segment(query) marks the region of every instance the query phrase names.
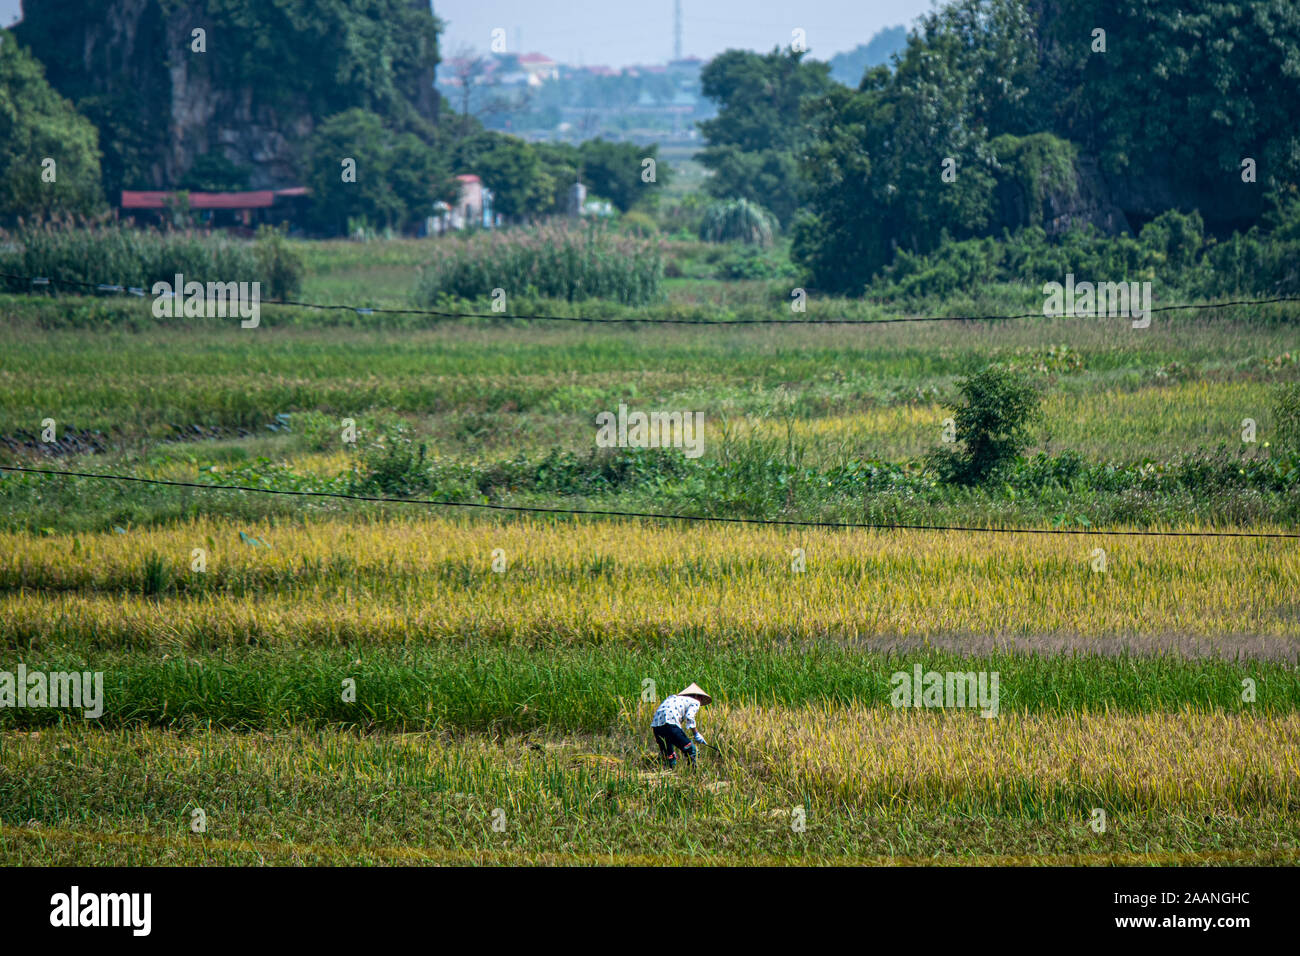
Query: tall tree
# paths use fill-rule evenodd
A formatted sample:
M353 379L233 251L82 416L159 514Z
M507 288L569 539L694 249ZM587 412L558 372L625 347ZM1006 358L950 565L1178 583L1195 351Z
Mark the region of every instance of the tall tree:
M806 60L805 53L776 49L766 55L730 49L707 63L701 74L702 93L719 103L718 116L699 124L708 144L701 154L701 162L714 173L706 187L711 194L723 198L745 198L773 211L782 222L787 224L800 204L799 186L794 155L803 138L799 120L801 104L828 91L833 86L826 63Z
M89 214L103 207L98 141L96 128L46 82L41 65L19 46L11 32L0 30L0 223L11 223L18 217L48 216L62 213Z
M670 182L671 172L666 163L659 162L657 158L658 145L642 146L632 143L613 143L599 138L582 143L579 148L582 180L594 195L610 200L619 211L626 211L638 204L653 206L660 195L659 189ZM646 159L655 160L655 178L652 183L643 179L644 163Z
M324 120L309 143L305 157L308 183L312 192L312 219L317 229L333 233L344 233L349 219L366 220L372 225L407 230L432 213L435 201L455 199L457 186L440 154L411 133L402 133L387 127L381 117L356 107Z

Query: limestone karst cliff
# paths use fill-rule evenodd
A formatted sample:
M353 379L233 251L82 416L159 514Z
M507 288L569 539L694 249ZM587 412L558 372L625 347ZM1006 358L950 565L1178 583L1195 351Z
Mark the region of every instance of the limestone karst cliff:
M437 120L438 98L433 86L438 56L438 25L427 0L378 0L362 5L335 0L298 0L284 4L242 0L110 0L96 5L73 0L26 0L17 36L44 64L50 82L98 126L103 151L105 188L110 198L121 188L166 188L178 185L198 156L215 152L246 175L248 188L272 188L299 181L299 147L323 118L354 106L371 109L399 128L418 128Z

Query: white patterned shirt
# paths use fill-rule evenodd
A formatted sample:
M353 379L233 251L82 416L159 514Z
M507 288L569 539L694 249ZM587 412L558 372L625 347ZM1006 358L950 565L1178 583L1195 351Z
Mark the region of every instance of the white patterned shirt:
M655 711L652 720L652 728L669 724L689 730L695 730L695 715L702 702L692 696L672 695L663 700Z

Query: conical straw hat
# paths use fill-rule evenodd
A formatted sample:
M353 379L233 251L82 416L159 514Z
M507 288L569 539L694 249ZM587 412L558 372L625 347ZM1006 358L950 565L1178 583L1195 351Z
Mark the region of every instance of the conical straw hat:
M712 697L695 683L691 683L688 687L679 692L679 696L693 696L699 699L703 704L707 704L711 703Z

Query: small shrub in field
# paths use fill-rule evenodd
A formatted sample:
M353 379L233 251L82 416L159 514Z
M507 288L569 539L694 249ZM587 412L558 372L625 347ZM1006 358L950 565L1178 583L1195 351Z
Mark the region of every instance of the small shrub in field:
M754 280L783 278L793 274L793 267L787 262L782 261L752 246L744 246L733 251L720 262L715 272L716 278L728 280Z
M738 241L753 245L770 246L778 227L775 218L760 206L744 199L714 202L705 210L700 227L700 239L711 242Z
M428 464L426 460L427 448L424 443L416 444L410 425L402 420L388 424L362 448L360 461L354 469L351 485L351 491L375 493L396 497L407 496L427 489L429 482Z
M420 304L436 305L444 296L471 300L491 298L494 289L504 289L508 297L545 298L572 301L606 299L630 306L650 304L662 297L663 259L658 243L626 236L620 237L600 227L573 228L548 226L537 229L474 235L463 240L438 242L438 257L425 268L416 289Z
M262 294L272 298L282 299L297 294L301 289L305 265L302 255L288 243L283 230L262 224L258 229L255 249L262 282Z
M943 479L956 484L971 485L980 483L1017 458L1030 441L1030 428L1040 414L1038 393L1030 381L1019 373L991 366L957 383L962 401L950 407L954 414L957 440L963 445L962 450L937 452L932 459Z
M342 446L342 430L339 418L313 410L300 412L294 412L290 419L291 430L298 436L303 447L314 452L336 451Z

